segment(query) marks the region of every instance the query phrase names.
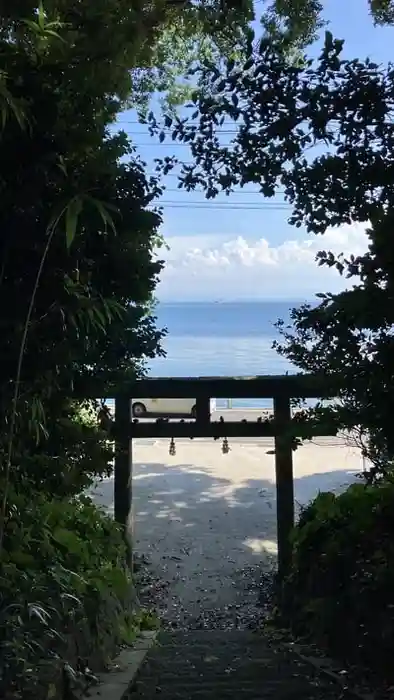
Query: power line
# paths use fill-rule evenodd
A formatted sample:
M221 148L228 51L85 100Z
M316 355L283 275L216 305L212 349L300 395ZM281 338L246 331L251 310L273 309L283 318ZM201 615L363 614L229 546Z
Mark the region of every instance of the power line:
M174 147L175 148L184 148L191 147L195 143L191 141L187 142L180 142L176 140L161 141L155 140L153 136L151 142L139 142L134 139L131 139L133 145L137 148L153 148L162 147L170 149ZM310 150L314 148L318 147L323 143L323 139L321 139L315 143L313 143L304 150ZM227 142L219 142L219 148L226 147L234 145L234 141L231 140ZM220 135L226 132L216 132L215 136ZM239 132L230 132L235 135ZM144 134L137 134L140 135L146 135ZM127 134L130 135L130 132Z
M249 191L245 189L241 189L233 192L230 194L256 194L260 196L262 193L254 191ZM177 178L179 179L182 175L182 173L170 172L163 176L165 178ZM148 172L147 177L157 177L160 173L154 172L149 174ZM285 190L279 190L275 193L280 194L285 194ZM179 191L179 192L183 191L182 188L174 188L174 191ZM171 191L166 186L166 191Z
M223 129L216 130L216 133L227 133L229 134L238 133L239 128L227 128ZM127 121L120 121L118 122L114 122L109 126L114 126L133 125L139 122ZM146 135L146 133L142 128L137 130L130 130L129 133L139 135ZM171 134L175 128L167 127L161 127L160 131ZM146 124L141 124L142 127L149 126Z
M138 125L142 127L149 127L148 123L139 122L138 120L124 120L111 123L110 126L133 125ZM226 127L222 129L215 129L215 133L238 133L239 129L245 125L243 124L239 124L238 127ZM171 133L177 127L175 122L173 127L168 127L164 126L160 127L160 131L167 133ZM336 124L340 123L341 119L330 119L328 123ZM141 133L145 133L141 130L137 129L134 133L140 134ZM198 122L191 121L192 125L198 127ZM377 123L372 123L367 126L373 126L377 125ZM385 125L390 126L390 123Z
M165 142L158 142L152 141L152 143L142 143L134 142L134 145L138 147L138 148L143 147L155 148L158 147L165 147L169 148L176 147L188 147L192 144L188 143L184 143L174 142L172 141L167 143ZM227 143L229 144L220 144L224 146L228 145L231 145L231 143Z
M264 196L261 193L257 192L249 191L245 191L239 190L241 191L232 192L231 195L256 195L256 194L262 197ZM171 192L186 193L186 190L184 190L180 188L173 188L165 187L165 192ZM283 194L286 192L282 191L279 191L275 194ZM226 195L227 197L230 195ZM266 203L269 204L269 202Z
M251 201L249 202L242 202L241 206L249 206L258 207L269 208L277 206L291 206L284 202L265 202ZM219 205L227 207L228 206L239 206L225 203L217 202L206 200L196 201L198 200L191 200L189 204L196 205L206 205L210 206ZM183 204L188 207L189 203L184 202L180 202L176 200L162 200L162 202L170 205L175 204Z
M265 199L265 195L260 191L244 189L238 189L240 190L235 190L228 194L224 192L218 192L223 195L227 198L240 195L243 196L247 196L254 195ZM165 193L170 192L184 194L199 193L200 191L198 186L191 190L187 190L182 187L167 187L163 181L162 185ZM167 173L163 178L180 178L180 174L174 173ZM275 196L280 195L284 196L286 193L284 189L279 189L275 191ZM158 174L154 173L150 173L147 177L154 177Z
M147 127L150 125L147 123L141 122L137 120L123 120L120 122L114 122L110 125L117 125L121 123L125 124L138 125L142 127ZM172 127L167 127L163 126L162 130L165 131L173 131Z
M175 168L177 166L181 167L186 166L194 166L198 165L195 161L191 160L190 161L186 160L181 160L177 162L176 162L173 167ZM153 171L153 174L159 175L160 174L160 170L156 170L158 171ZM159 159L156 159L161 163L164 162Z
M248 203L236 205L230 205L218 203L213 203L211 204L203 202L199 202L183 203L167 201L158 201L153 205L157 207L170 208L198 209L223 210L245 210L268 211L268 210L275 211L287 211L292 209L291 205L283 204L278 204L272 203L271 205L267 203L263 204L256 204Z

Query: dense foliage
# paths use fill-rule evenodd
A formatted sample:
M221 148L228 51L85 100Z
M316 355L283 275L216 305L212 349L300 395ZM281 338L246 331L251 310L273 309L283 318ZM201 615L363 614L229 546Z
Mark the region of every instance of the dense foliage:
M304 44L309 42L315 38L318 31L325 24L324 15L325 5L324 0L265 0L268 7L263 22L271 32L275 29L277 33L284 32L293 38L293 42ZM368 0L369 11L373 22L378 25L391 25L394 21L394 5L393 0ZM345 24L347 17L345 13L346 7L344 6L344 18Z
M9 471L11 443L13 475L29 472L34 481L40 472L42 453L52 458L52 471L59 476L59 459L72 461L78 445L85 441L81 456L88 448L88 424L81 424L69 399L78 383L91 394L99 396L103 385L140 371L140 359L155 354L160 336L148 311L161 265L154 253L160 216L148 208L157 192L157 184L146 179L143 167L124 134L111 136L108 127L126 96L127 70L112 73L106 62L116 58L117 47L91 66L91 37L80 30L71 34L70 21L47 15L41 5L38 14L17 16L15 11L1 34L2 77L5 93L1 137L0 205L1 255L0 302L1 314L1 412L4 427L1 448ZM97 457L96 426L91 426L90 473L99 471L92 461ZM75 435L77 424L84 430L78 442ZM31 460L36 463L36 475L31 471Z
M284 340L277 348L301 370L322 372L329 377L342 403L328 410L337 428L357 428L366 455L375 463L372 476L385 469L394 457L394 446L392 428L394 366L391 360L393 341L394 252L391 233L394 199L393 178L394 144L391 118L394 95L394 73L391 66L381 67L368 60L346 60L341 55L343 43L327 33L325 45L319 59L291 65L284 59L283 46L262 39L257 53L252 33L249 45L249 58L243 62L228 61L221 73L211 64L200 72L207 91L195 95L193 113L188 121L172 120L173 137L189 143L194 162L183 166L179 185L188 189L201 187L208 198L214 198L221 190L229 194L235 187L253 183L265 197L273 197L280 187L294 208L289 222L314 234L323 234L330 227L357 222L366 226L369 247L364 256L345 258L323 250L318 256L318 264L337 268L339 273L352 279L354 285L341 294L320 294L321 303L315 309L307 305L293 311L293 329L282 328ZM221 125L233 121L236 133L230 144L221 140Z
M394 631L394 521L393 513L394 485L390 483L369 486L360 483L351 486L339 496L329 493L321 493L302 513L294 534L294 551L292 569L285 583L283 594L283 611L296 634L313 641L343 661L360 664L374 671L387 680L393 679L392 656L392 642Z
M154 91L161 92L167 106L182 103L188 91L186 76L188 70L201 56L219 58L224 53L232 53L242 46L244 29L254 16L252 0L220 0L189 2L158 0L152 2L123 0L106 2L100 1L93 4L83 0L76 5L68 0L47 0L43 4L44 9L52 19L61 19L66 36L72 42L75 58L82 49L82 59L85 65L86 86L91 81L101 81L102 94L117 95L121 92L126 105L133 105L145 109L149 98ZM0 30L5 36L10 26L14 27L21 19L29 21L40 4L37 0L18 1L3 0L1 8Z
M106 432L97 424L97 402L80 398L97 396L144 371L145 359L160 352L161 329L156 329L153 311L154 290L163 264L158 257L160 214L153 206L160 184L145 174L145 167L127 136L112 129L118 112L131 105L144 107L153 90L159 89L171 106L183 97L176 84L184 68L195 61L197 45L205 40L208 56L242 47L243 28L251 15L251 3L240 1L181 4L162 2L146 3L54 0L3 1L0 13L0 420L0 585L1 697L45 696L57 670L66 677L80 672L86 658L92 668L104 655L113 654L119 641L130 642L138 622L133 595L133 584L125 568L125 550L115 524L78 496L95 478L111 473L113 456ZM222 19L231 18L230 28Z
M312 42L317 37L318 31L325 24L322 18L323 4L320 0L264 0L265 10L261 20L262 26L267 32L269 36L276 37L284 37L293 45L301 47Z
M81 396L97 396L144 371L145 360L160 352L161 330L155 327L153 296L162 265L159 258L161 213L153 206L161 183L145 174L145 166L125 133L115 133L113 125L121 109L134 105L144 111L153 90L158 92L170 109L165 124L174 124L174 137L190 141L198 166L185 169L183 185L189 188L201 183L210 197L239 183L257 182L266 196L272 196L280 183L294 206L293 222L322 234L328 225L354 221L372 221L370 254L357 260L337 261L329 254L319 256L322 263L341 266L362 279L353 296L323 299L317 321L308 308L295 313L296 333L316 332L318 336L289 339L284 352L302 368L311 369L312 354L335 381L340 361L343 426L353 424L356 413L375 450L386 460L394 451L386 431L391 408L381 401L392 379L389 361L390 281L387 209L392 205L391 168L393 145L388 119L392 102L394 74L372 64L341 60L341 44L329 36L318 65L302 60L291 49L310 41L320 21L310 23L311 13L320 13L320 2L277 3L261 17L267 32L259 47L247 26L254 13L249 0L179 3L160 0L151 3L55 0L2 2L0 26L0 414L2 426L0 442L0 642L2 646L1 695L53 697L59 685L87 679L87 667L98 668L122 641L130 644L141 621L136 613L133 583L126 568L123 540L115 524L79 494L95 479L111 472L112 454L105 431L96 422L96 401L80 400ZM191 91L197 85L194 122L190 125L175 119L172 111ZM222 118L234 120L240 128L231 148L221 146L215 132ZM314 160L304 156L305 150L323 140L329 144L330 152ZM355 362L364 362L356 382L349 383ZM365 325L377 303L380 311ZM371 379L372 357L378 380ZM208 67L198 70L202 58Z
M0 580L0 641L2 652L1 658L0 691L2 697L25 697L27 693L39 698L55 697L63 689L66 697L66 687L80 688L92 681L91 673L108 663L120 644L132 644L142 620L136 614L134 595L130 575L124 564L124 542L113 521L85 497L70 499L49 499L46 494L36 494L32 502L30 490L27 494L12 492L12 516L6 524Z

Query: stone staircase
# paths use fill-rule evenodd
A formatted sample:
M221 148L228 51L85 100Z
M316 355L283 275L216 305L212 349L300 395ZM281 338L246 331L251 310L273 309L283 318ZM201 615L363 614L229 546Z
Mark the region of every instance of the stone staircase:
M131 687L124 697L128 700L150 700L155 697L164 700L337 700L344 697L342 689L317 674L311 666L300 661L289 651L281 649L260 630L248 631L189 630L180 632L164 632L159 637L158 643L152 648Z

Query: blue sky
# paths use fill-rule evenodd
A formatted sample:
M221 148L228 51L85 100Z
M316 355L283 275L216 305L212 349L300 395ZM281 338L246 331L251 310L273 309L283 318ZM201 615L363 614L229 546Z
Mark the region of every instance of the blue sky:
M329 248L337 252L360 252L366 247L362 226L343 227L340 231L330 231L322 238L317 238L301 229L295 229L286 222L291 210L284 205L280 195L274 200L266 200L251 187L236 192L229 197L221 196L209 204L204 198L202 192L189 193L176 190L177 182L175 175L165 179L167 190L163 197L164 207L164 220L162 232L170 248L165 255L167 263L158 290L159 300L309 299L318 291L336 291L343 283L335 272L318 268L313 259L320 248ZM375 27L369 14L367 0L324 0L325 18L334 37L345 40L344 56L364 58L368 56L379 63L386 63L394 58L394 28ZM130 110L120 116L119 125L130 135L148 166L153 171L153 158L173 154L188 160L188 146L175 144L161 145L149 136L146 127L137 123L135 114ZM321 45L321 40L310 50L313 54L317 53Z

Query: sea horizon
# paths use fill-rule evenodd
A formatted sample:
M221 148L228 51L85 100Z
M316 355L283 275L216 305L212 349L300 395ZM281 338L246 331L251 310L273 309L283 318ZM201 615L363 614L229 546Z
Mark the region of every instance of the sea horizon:
M213 304L228 305L240 304L255 305L272 305L279 304L277 305L286 304L297 305L317 301L316 297L308 298L303 297L298 299L290 298L258 299L223 299L217 298L208 300L200 299L187 300L181 299L173 299L169 300L157 299L155 301L155 305L165 306L176 305L200 305L204 304L209 305Z
M250 302L241 301L233 302L226 300L222 302L180 301L168 302L159 302L153 312L157 319L157 327L167 328L167 334L161 343L167 355L150 361L148 376L155 377L171 377L248 376L293 373L297 370L272 347L274 340L281 338L274 324L281 317L286 323L290 323L290 309L300 303L294 300L261 302L257 300ZM248 407L271 408L273 401L244 399L233 402L234 407L244 408Z

